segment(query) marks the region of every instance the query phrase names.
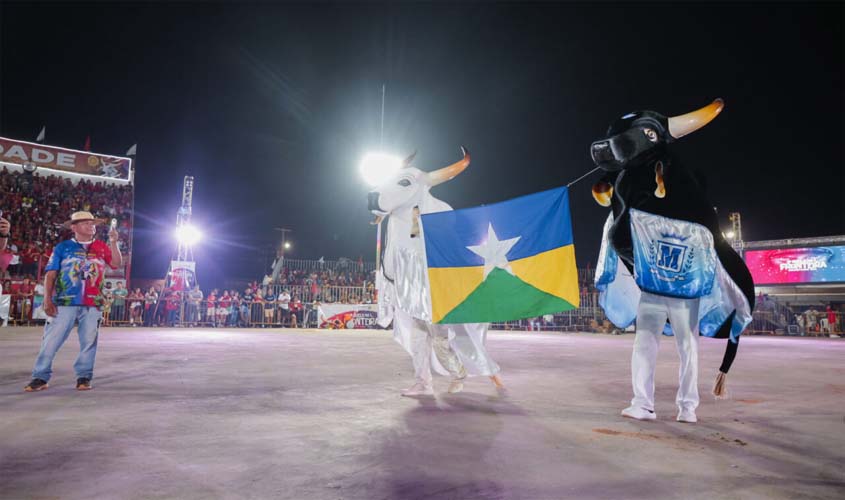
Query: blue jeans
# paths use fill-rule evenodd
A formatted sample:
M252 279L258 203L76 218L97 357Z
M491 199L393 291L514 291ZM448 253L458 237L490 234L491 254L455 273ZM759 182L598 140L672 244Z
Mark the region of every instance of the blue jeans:
M65 306L57 306L58 313L56 317L48 318L43 335L41 347L31 377L49 381L52 373L52 362L57 352L66 340L76 321L78 320L78 332L80 347L80 351L75 363L74 368L77 378L92 378L97 346L99 324L102 318L102 312L97 307Z

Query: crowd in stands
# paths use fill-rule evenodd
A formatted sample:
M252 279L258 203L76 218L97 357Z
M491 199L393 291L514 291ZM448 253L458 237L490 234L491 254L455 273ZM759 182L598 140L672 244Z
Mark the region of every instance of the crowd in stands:
M3 194L2 205L3 216L12 223L12 236L6 250L0 257L0 269L4 277L28 277L40 280L40 272L45 266L55 244L71 236L71 232L61 227L74 211L90 211L100 218L117 218L121 249L124 254L130 253L131 213L133 196L131 185L96 182L84 179L75 184L67 177L52 175L37 175L16 171L9 171L4 166L0 174L0 190Z

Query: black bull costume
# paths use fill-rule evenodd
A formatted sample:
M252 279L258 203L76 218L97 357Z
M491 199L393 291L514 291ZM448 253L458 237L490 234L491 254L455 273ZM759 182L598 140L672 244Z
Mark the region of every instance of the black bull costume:
M720 98L709 105L687 114L669 118L653 111L639 111L623 116L611 125L605 138L594 142L591 147L592 160L606 172L593 187L593 196L598 203L613 210L605 226L604 238L596 275L596 284L601 293L600 302L610 318L618 327L628 327L643 311L643 305L647 300L658 301L669 313L662 318L663 332L669 334L685 325L674 324L672 312L690 301L693 305L690 328L694 333L729 340L713 393L717 396L725 395L725 377L736 354L740 334L750 321L754 302L754 290L751 276L743 261L722 236L715 210L706 195L703 179L689 170L671 153L669 145L674 141L703 127L720 113L724 105ZM642 392L650 392L653 401L653 365L650 376L641 372ZM697 341L693 339L693 361L691 367L697 372ZM637 367L633 365L634 393L637 401ZM682 352L681 378L683 386L685 356ZM638 364L636 341L632 365ZM678 397L679 408L683 406L681 387ZM653 416L653 408L639 401ZM693 402L697 406L697 387ZM638 338L642 325L638 321ZM677 323L683 318L676 315Z

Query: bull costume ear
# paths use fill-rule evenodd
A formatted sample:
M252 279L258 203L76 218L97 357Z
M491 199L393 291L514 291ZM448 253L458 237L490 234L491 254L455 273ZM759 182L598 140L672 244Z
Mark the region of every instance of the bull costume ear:
M462 145L463 158L456 163L429 173L427 175L429 181L429 185L432 187L452 179L466 169L470 163L470 154Z
M592 186L592 194L595 201L600 205L604 207L610 207L613 194L613 185L601 179Z
M655 181L657 186L654 193L657 198L665 198L666 194L666 190L664 180L664 167L662 162L658 161L655 165Z
M417 153L416 149L415 151L402 161L402 165L401 168L404 168L409 167L415 157Z
M720 98L718 98L710 104L692 112L668 118L668 126L670 135L676 140L695 131L703 127L713 120L720 113L724 107L724 101Z
M420 230L419 225L420 215L420 211L419 206L414 206L412 210L412 224L410 236L411 238L415 238L419 236Z

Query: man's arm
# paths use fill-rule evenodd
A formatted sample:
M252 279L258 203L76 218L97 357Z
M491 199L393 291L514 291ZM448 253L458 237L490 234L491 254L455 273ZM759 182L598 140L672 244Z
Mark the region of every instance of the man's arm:
M118 245L119 237L118 231L114 228L112 228L109 233L109 246L111 253L112 258L109 264L114 269L121 267L123 264L122 254L121 253Z
M6 248L10 234L10 222L4 218L0 217L0 253Z
M54 317L57 315L57 308L52 299L55 287L55 283L57 278L58 271L52 270L46 272L44 287L45 289L43 307L45 314Z

